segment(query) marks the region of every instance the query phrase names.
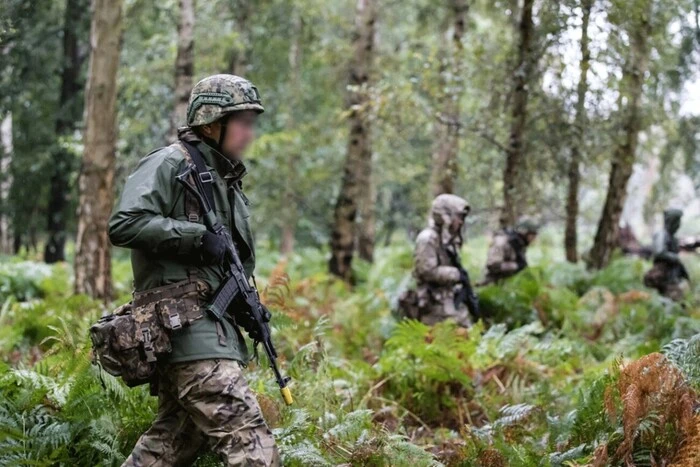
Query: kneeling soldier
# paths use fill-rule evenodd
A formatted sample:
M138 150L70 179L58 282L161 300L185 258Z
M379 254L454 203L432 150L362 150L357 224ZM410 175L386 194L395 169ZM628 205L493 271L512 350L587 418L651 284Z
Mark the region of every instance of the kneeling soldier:
M171 333L171 353L158 357L157 380L159 403L158 414L152 426L141 436L124 466L155 466L192 465L201 447L208 446L228 465L246 465L267 466L279 464L277 448L254 395L244 379L241 368L249 359L246 343L231 315L217 321L204 312L205 304L225 277L223 260L226 246L222 238L208 231L203 223L200 207L175 179L192 162L214 202L217 216L232 236L247 275L251 276L255 265L253 238L249 222L249 203L242 190L241 179L247 172L240 158L253 139L257 116L263 109L257 90L248 80L232 75L215 75L200 81L193 89L187 111L187 127L180 130L178 142L152 152L142 160L127 180L121 198L110 219L109 236L114 245L130 248L135 288L133 304L135 316L150 310L157 312Z
M683 212L678 209L667 209L664 213L664 229L653 236L653 267L644 275L644 283L647 287L654 288L661 294L675 301L681 301L686 292L687 288L688 273L679 256L680 247L675 235L680 227Z
M536 223L528 219L520 221L514 229L508 228L496 232L493 238L488 252L485 279L478 285L486 285L513 276L527 267L526 251L528 247L534 240L538 233L538 227Z
M417 237L414 255L414 274L417 284L417 289L406 293L400 305L405 316L419 320L426 324L432 325L447 319L452 319L461 326L468 327L471 322L467 305L474 307L473 313L478 315L478 302L471 289L468 277L459 260L459 251L463 243L462 229L470 208L466 200L451 194L442 194L435 198L432 204L428 228L421 231Z

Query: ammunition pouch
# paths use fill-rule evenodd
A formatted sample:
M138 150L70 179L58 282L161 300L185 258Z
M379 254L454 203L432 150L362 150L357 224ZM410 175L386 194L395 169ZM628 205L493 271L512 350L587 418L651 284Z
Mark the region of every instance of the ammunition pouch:
M419 320L424 313L424 311L421 306L420 300L417 291L413 289L407 289L398 297L398 317L403 318Z
M103 317L90 328L94 359L111 375L121 377L127 385L131 387L151 382L156 371L156 363L172 351L171 340L172 333L203 317L209 288L204 282L188 279L183 281L133 294L132 301L118 308L111 314Z

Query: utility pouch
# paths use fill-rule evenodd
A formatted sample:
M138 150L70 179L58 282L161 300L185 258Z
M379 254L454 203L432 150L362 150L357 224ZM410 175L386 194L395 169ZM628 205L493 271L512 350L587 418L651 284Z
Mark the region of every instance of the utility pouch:
M202 281L188 279L180 282L133 294L133 301L118 308L114 313L100 319L90 330L94 357L109 374L121 377L127 385L131 387L152 382L156 369L156 362L172 352L171 339L172 333L204 316L204 303L209 287Z
M126 384L130 387L148 383L155 371L155 356L152 352L153 348L149 338L145 346L139 338L138 325L134 317L131 302L118 308L115 313L103 317L89 329L93 347L93 357L107 373L122 378ZM149 337L148 331L145 336Z
M186 279L186 280L134 294L134 305L137 309L142 306L154 305L154 314L158 317L157 321L169 332L178 330L189 325L193 322L204 317L204 303L208 295L209 289L206 283L200 280Z
M397 311L400 318L405 318L418 320L422 314L419 303L419 298L415 289L407 289L399 296L398 303L398 309Z

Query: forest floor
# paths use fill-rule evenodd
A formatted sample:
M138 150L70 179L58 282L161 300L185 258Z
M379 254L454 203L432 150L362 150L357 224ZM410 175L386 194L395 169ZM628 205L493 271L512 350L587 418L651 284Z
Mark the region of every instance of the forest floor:
M356 264L358 285L353 289L327 275L324 251L303 249L285 260L262 245L257 270L263 298L273 311L274 336L284 370L293 377L294 406L284 407L269 369L252 363L247 375L279 443L285 465L423 465L506 466L700 465L700 398L700 310L697 284L687 304L674 304L642 286L642 276L650 263L634 258L617 258L607 269L592 273L561 260L558 238L543 235L529 253L531 268L503 285L479 289L481 303L492 318L465 331L446 322L432 328L412 321L397 322L391 312L393 301L410 282L412 247L406 243L378 249L374 264ZM106 309L99 303L72 293L70 265L47 266L30 258L0 258L0 408L0 465L119 465L154 417L156 402L145 387L129 389L91 364L88 328ZM116 305L128 301L131 277L127 253L119 250L114 261ZM462 253L473 278L479 278L486 253L486 239L471 240ZM700 257L684 255L691 277L700 278ZM196 465L218 465L213 456L203 456Z

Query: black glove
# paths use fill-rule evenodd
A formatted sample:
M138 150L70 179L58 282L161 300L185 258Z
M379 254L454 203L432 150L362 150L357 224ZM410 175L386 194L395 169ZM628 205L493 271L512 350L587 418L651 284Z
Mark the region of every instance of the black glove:
M222 263L226 252L226 243L223 238L208 231L207 230L202 237L200 246L198 250L199 254L199 258L202 265L213 265Z
M251 339L256 342L262 341L263 337L260 326L249 311L236 316L236 320L237 324L242 327L248 334ZM269 323L272 316L269 310L263 306L261 316L263 323Z

